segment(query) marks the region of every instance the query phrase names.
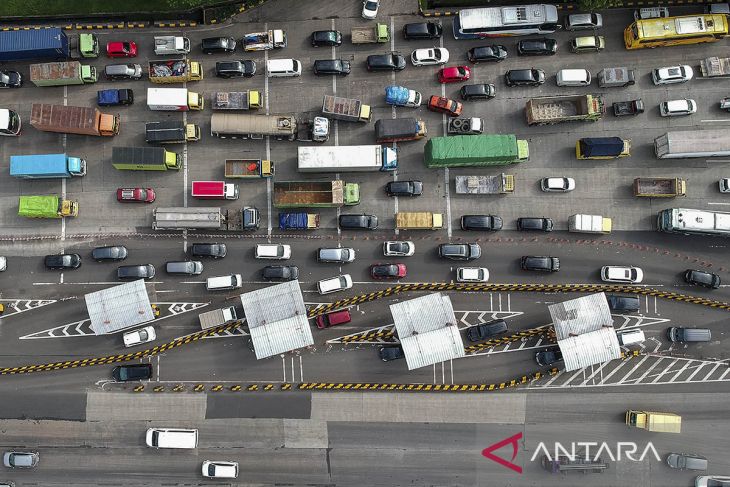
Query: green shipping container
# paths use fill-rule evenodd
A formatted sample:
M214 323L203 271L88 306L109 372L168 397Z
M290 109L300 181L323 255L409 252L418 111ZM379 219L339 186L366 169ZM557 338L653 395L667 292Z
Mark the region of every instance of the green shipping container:
M19 206L18 215L21 216L31 218L61 218L59 211L59 198L56 196L21 196L19 199Z
M506 165L526 161L529 157L529 149L527 141L518 139L513 135L486 134L488 135L468 135L430 138L425 147L424 159L427 167L432 168L449 167Z

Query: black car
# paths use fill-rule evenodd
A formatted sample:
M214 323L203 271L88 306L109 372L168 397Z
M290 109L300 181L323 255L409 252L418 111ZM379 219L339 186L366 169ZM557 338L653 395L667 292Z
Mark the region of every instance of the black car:
M509 70L505 75L505 84L510 87L519 86L539 86L545 82L545 74L543 70L535 69L518 69L514 70Z
M374 279L398 279L406 276L407 270L405 264L395 263L397 264L374 264L370 266L370 276Z
M606 297L608 304L609 308L614 311L638 311L640 308L640 301L638 296L609 295L608 295Z
M129 381L134 381L151 379L153 372L151 364L132 364L128 365L124 365L113 367L112 374L113 379L120 382Z
M377 216L364 214L360 215L354 214L341 214L338 219L339 227L342 229L359 230L363 229L368 230L376 230L378 225L378 220Z
M256 65L254 61L250 60L242 60L238 61L218 61L215 68L217 77L225 78L242 77L251 77L255 75L256 71Z
M324 31L316 31L312 33L311 38L311 44L313 47L340 46L342 42L342 36L340 32L335 30L326 30Z
M688 269L685 273L684 278L685 282L689 284L700 286L712 289L716 289L720 287L721 281L720 276L710 272Z
M442 35L442 27L440 24L433 22L422 22L418 23L410 23L403 26L403 34L405 39L439 39Z
M326 60L315 60L314 65L314 73L317 75L343 75L341 76L349 75L351 70L351 66L349 61L342 59L330 59Z
M494 84L473 84L462 86L460 90L461 99L466 101L476 99L486 100L494 98L496 95L496 90Z
M505 332L508 330L508 326L504 320L495 320L489 322L470 327L467 330L467 339L472 342L476 342L481 341Z
M382 347L379 350L379 356L382 361L386 362L399 359L405 358L405 355L401 345L394 346Z
M227 252L226 245L223 243L194 243L191 248L191 255L195 257L204 257L221 258L225 257Z
M236 41L233 37L215 37L213 38L204 38L201 42L202 51L206 54L223 53L230 53L235 51Z
M385 185L385 191L388 196L418 196L422 195L423 185L421 181L391 181Z
M551 232L553 229L553 222L551 218L547 218L522 217L517 219L517 229L521 231L536 231Z
M145 265L130 265L118 267L117 274L118 279L152 279L155 275L155 267L151 264L147 264Z
M554 55L557 51L557 42L555 39L547 38L534 38L530 39L525 39L518 41L517 48L518 55Z
M486 62L500 62L507 58L507 53L506 48L502 45L488 45L486 46L481 46L472 48L467 51L467 57L469 61L473 63Z
M107 261L120 261L126 259L128 254L127 248L123 246L108 246L104 247L100 247L96 248L92 251L92 258L98 262Z
M481 248L477 243L469 244L452 244L440 244L438 248L438 255L440 257L452 260L459 260L466 261L478 259L481 255Z
M81 266L81 257L77 254L57 254L45 256L44 261L46 268L54 270L75 269Z
M563 360L562 354L559 348L555 348L547 350L536 353L536 361L538 365L543 366L549 366L559 361Z
M503 221L501 217L494 215L463 215L461 218L461 230L482 231L494 231L502 229L503 225Z
M22 77L20 73L16 71L2 70L0 73L0 88L20 88L22 85Z
M555 272L559 270L560 266L559 258L546 256L523 256L520 260L520 267L522 270L533 271L538 271Z
M264 280L273 281L289 281L298 279L299 272L298 267L294 266L274 265L263 267L261 275Z
M400 71L406 68L406 62L404 57L396 53L388 53L390 54L370 55L367 58L367 71Z

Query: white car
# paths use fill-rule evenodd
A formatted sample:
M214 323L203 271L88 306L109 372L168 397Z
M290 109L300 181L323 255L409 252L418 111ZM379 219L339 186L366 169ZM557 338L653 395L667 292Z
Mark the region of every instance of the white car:
M722 193L730 193L730 178L721 178L719 181L719 191Z
M349 273L321 280L317 282L318 293L322 295L345 290L352 288L353 282Z
M603 266L601 270L601 280L605 282L630 283L641 283L643 280L643 270L637 267L625 266Z
M652 71L652 79L654 84L657 85L681 83L687 82L693 78L693 69L688 65L681 65L679 66L657 68Z
M443 48L426 48L422 49L417 49L412 52L411 57L412 64L415 66L422 66L446 64L449 60L449 53L447 49Z
M546 178L542 178L541 183L541 190L544 192L567 192L571 191L575 189L575 181L573 178L561 177L548 177Z
M663 117L684 116L696 113L697 109L697 106L695 101L691 99L682 99L678 100L673 100L662 102L660 105L660 115Z
M202 475L207 478L223 478L236 479L238 476L238 462L222 461L211 461L205 460L202 465Z
M4 256L0 256L0 272L5 271L7 267L7 258Z
M410 241L386 241L383 245L383 252L384 256L389 257L399 257L410 256L414 255L415 251L415 244Z
M379 0L364 0L363 2L362 17L369 20L375 19L377 15L379 6Z
M458 267L456 274L457 282L474 283L488 282L489 278L489 272L487 268L481 267Z
M145 343L153 341L156 339L156 334L153 326L148 326L137 330L133 330L123 334L123 340L125 347L131 347L139 345Z
M695 480L695 487L730 487L730 476L708 476L702 475L704 476L697 476Z

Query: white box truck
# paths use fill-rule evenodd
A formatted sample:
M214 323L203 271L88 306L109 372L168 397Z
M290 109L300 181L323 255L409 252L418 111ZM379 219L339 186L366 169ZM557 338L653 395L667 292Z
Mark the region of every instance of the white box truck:
M204 106L204 101L202 97L199 93L193 92L185 88L148 88L147 93L147 105L150 110L159 111L176 111L203 110Z
M392 171L397 169L397 152L392 148L379 145L363 145L359 146L298 146L298 171L303 172L349 172L380 171Z
M576 214L569 217L569 231L572 232L588 233L605 234L610 233L612 228L612 219L597 215Z

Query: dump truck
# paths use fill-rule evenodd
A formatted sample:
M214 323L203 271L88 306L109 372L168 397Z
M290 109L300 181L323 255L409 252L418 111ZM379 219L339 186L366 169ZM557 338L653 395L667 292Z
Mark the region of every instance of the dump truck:
M703 59L700 62L700 75L704 78L726 78L730 77L730 58L722 58L714 56Z
M145 124L146 142L163 144L172 143L182 143L196 141L200 140L201 134L200 127L194 124L184 124L183 122L171 121L163 122L148 122Z
M285 31L277 29L260 32L250 33L243 35L243 45L245 51L252 51L269 50L277 48L283 48L287 46L287 36Z
M241 114L237 113L214 113L211 117L211 135L221 138L261 138L265 136L270 136L280 140L311 140L324 143L329 137L329 124L326 118L320 117L319 121L315 119L313 123L304 123L293 114L269 115Z
M380 119L375 122L375 134L377 143L385 143L405 141L416 140L426 137L427 133L425 122L412 118L396 118L394 119Z
M157 60L148 62L148 70L150 82L157 84L181 83L193 81L199 81L203 79L203 74L202 65L196 61L192 61L184 59L166 60Z
M686 196L686 181L679 178L673 177L671 178L635 178L633 186L633 195L639 197L655 197L659 198L666 197Z
M359 27L351 27L351 40L352 44L384 43L388 42L390 38L389 30L386 24L377 23L374 25Z
M0 61L15 61L41 59L69 59L94 58L98 56L99 49L97 37L91 33L67 36L61 28L43 28L37 29L0 31Z
M228 92L215 92L212 97L212 110L245 110L261 108L262 99L259 90L246 90L248 91Z
M30 218L51 218L74 217L78 215L78 201L65 200L58 196L54 195L48 195L44 196L19 196L19 206L18 215Z
M441 229L443 226L443 215L439 213L425 212L399 212L395 214L396 229L405 230L432 230Z
M711 130L700 130L678 131L669 132L654 139L654 149L657 158L664 159L706 157L726 157L730 156L730 138L726 129L715 129Z
M191 187L191 196L200 199L217 199L234 200L239 198L239 190L238 185L221 181L193 181Z
M603 98L599 95L564 95L533 98L526 102L525 111L528 125L540 125L574 121L587 121L594 122L602 118L605 110Z
M478 135L483 133L484 127L484 121L480 118L473 117L469 118L449 118L447 125L447 134L452 135Z
M38 154L34 155L10 155L10 176L22 179L38 179L61 178L80 177L86 174L87 162L82 158L69 156L66 154Z
M234 306L229 306L231 307L222 308L206 312L199 314L199 319L201 327L203 330L233 322L238 320L236 310Z
M681 433L681 416L673 413L653 412L649 411L627 410L625 421L627 425L647 430L653 432Z
M612 228L612 219L598 215L575 214L570 216L568 220L569 228L569 232L584 233L606 234L611 232Z
M224 172L225 178L271 178L274 174L274 166L273 162L269 160L253 159L226 159Z
M77 61L69 61L67 62L55 62L32 64L30 66L30 78L31 82L40 87L90 84L96 82L98 78L97 72L95 67L88 65L83 65Z
M505 165L526 161L529 159L529 148L527 140L517 139L516 135L485 134L473 136L463 136L433 137L426 143L424 153L424 160L427 167L432 168L473 166L482 166Z
M133 89L106 89L97 91L97 105L102 106L132 105L134 101Z
M152 228L158 230L211 229L221 231L249 231L258 229L260 216L256 207L244 207L240 209L223 209L219 207L158 207L153 210L153 221Z
M336 207L357 205L360 201L359 183L346 183L340 179L334 181L275 181L273 189L273 205L278 208L319 207Z
M106 114L93 107L83 107L33 103L31 109L31 125L39 130L44 131L70 134L104 136L115 136L119 131L120 119L118 115Z
M310 230L319 228L319 220L320 222L319 214L303 212L279 212L279 228L282 230Z
M324 95L323 100L322 113L331 118L339 120L355 122L369 122L371 117L371 106L361 103L361 100L334 96L330 95Z
M190 52L190 41L188 38L179 36L155 36L154 39L155 46L154 51L156 55L175 55L186 54Z
M631 144L631 140L618 137L595 137L593 138L585 138L579 139L576 143L576 155L577 159L611 159L630 156Z
M298 146L298 171L303 172L353 172L376 171L392 171L398 168L397 153L395 149L378 145L365 145L361 146Z
M514 192L514 176L502 173L498 175L480 176L455 176L455 188L457 194L505 194Z
M147 105L150 110L161 111L177 111L200 110L204 110L204 101L202 97L199 93L189 91L185 88L148 88L147 93Z
M386 104L415 108L420 107L422 100L422 96L419 92L400 86L392 85L385 88L385 94L386 92L385 100Z
M182 155L167 151L161 147L114 147L112 154L112 166L119 170L135 170L156 171L179 170L181 166Z

